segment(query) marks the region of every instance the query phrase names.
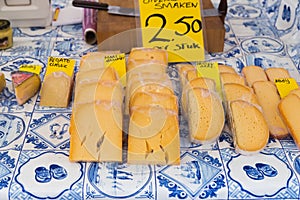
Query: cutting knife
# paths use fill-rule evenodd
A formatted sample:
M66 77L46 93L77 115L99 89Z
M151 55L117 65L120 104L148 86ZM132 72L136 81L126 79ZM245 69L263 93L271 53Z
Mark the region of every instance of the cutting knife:
M106 11L110 14L126 16L135 17L139 17L139 12L133 8L126 8L118 6L112 6L106 3L103 3L91 1L77 0L73 0L72 4L74 7L78 7L94 9L102 10ZM218 10L213 8L214 9L206 9L202 10L202 16L205 17L221 16L222 15Z

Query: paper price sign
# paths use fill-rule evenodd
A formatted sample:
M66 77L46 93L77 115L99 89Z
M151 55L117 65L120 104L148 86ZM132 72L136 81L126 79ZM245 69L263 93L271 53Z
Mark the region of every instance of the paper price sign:
M181 0L163 1L139 0L140 12L140 20L142 31L142 41L144 47L152 47L167 50L169 54L169 62L175 62L198 61L204 60L204 52L205 54L203 39L203 27L201 17L199 0Z
M118 54L110 55L105 56L104 61L104 65L107 67L113 67L117 72L123 85L125 86L126 84L126 62L125 55L123 52L122 54Z
M42 67L41 65L36 65L32 64L28 65L30 64L26 65L21 65L19 68L20 71L22 71L34 73L39 75L41 71Z
M66 58L54 57L49 57L48 60L47 66L47 70L45 76L46 76L54 72L58 72L61 71L65 73L69 76L72 77L73 75L74 68L76 61L73 59Z
M275 79L275 84L279 93L281 98L283 98L289 94L290 92L291 91L298 88L299 87L295 79L291 78L278 78L280 79Z

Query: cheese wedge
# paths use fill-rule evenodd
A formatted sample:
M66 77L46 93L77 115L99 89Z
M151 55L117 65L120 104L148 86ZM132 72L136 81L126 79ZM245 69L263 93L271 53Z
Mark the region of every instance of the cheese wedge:
M252 84L257 81L267 81L268 79L264 70L264 69L258 66L245 66L242 70L242 74L244 75L246 82L249 87L252 87Z
M239 100L243 100L245 101L253 104L259 106L259 104L256 96L253 91L253 89L243 85L235 83L227 83L223 85L223 92L225 99L225 100L228 104L230 101Z
M268 78L268 80L272 81L273 82L276 80L274 79L283 78L291 78L288 71L286 69L282 68L276 68L272 67L274 68L269 68L265 69L265 72Z
M243 85L246 85L244 77L241 76L237 74L226 72L222 72L221 74L220 72L220 76L221 84L223 85L227 83L235 83Z
M69 159L72 161L87 161L100 162L109 161L122 162L122 111L120 102L100 101L94 101L96 102L80 104L73 106L72 118L70 128L70 154Z
M258 81L252 84L252 86L256 95L258 99L259 105L261 106L263 113L265 119L268 125L270 132L270 133L274 138L278 138L279 139L287 137L289 134L287 128L284 123L281 117L278 109L278 105L280 101L280 97L278 93L277 94L277 89L274 83L270 81Z
M124 95L122 86L120 82L115 80L111 80L113 81L99 81L90 83L78 84L76 85L75 92L74 103L77 104L85 103L93 101L98 100L114 101L123 102L123 97Z
M293 137L294 141L299 149L300 149L300 125L299 121L300 105L300 97L294 94L290 94L288 95L282 99L278 106L280 112L282 116L284 121L288 128L292 137Z
M158 164L163 165L176 164L176 165L180 163L180 149L179 132L178 117L176 112L170 111L158 106L150 106L136 109L135 109L130 117L129 127L128 142L128 153L127 159L128 163L133 164Z
M63 72L59 71L60 72L54 72L46 76L45 77L41 88L40 95L40 105L43 106L56 107L60 107L62 108L67 107L70 101L72 88L73 86L73 77L68 76L68 75Z
M230 112L231 129L233 136L235 148L237 153L240 153L245 155L252 154L256 153L260 151L267 145L269 137L269 131L268 126L261 112L257 107L252 104L242 100L236 100L230 102Z
M216 85L214 80L209 78L199 77L196 78L190 81L186 84L182 90L181 101L182 109L182 113L186 118L187 110L187 99L188 91L193 88L202 88L207 89L212 91L216 91Z
M19 105L23 105L25 103L38 92L39 88L40 88L41 82L39 75L33 73L20 71L16 71L11 73L12 81L16 99Z
M168 110L173 110L174 112L178 112L178 107L177 96L168 94L153 92L137 92L131 97L129 106L130 108L130 113L132 113L132 111L141 107L150 106L156 105Z
M0 73L0 92L2 92L2 91L6 86L6 82L4 74L1 72Z
M117 73L114 68L110 67L105 67L107 68L99 68L87 71L78 72L76 76L76 84L86 83L98 81L111 80L118 80L118 76Z
M79 70L80 72L93 70L95 69L104 68L105 64L105 56L112 55L120 53L119 51L102 51L100 52L90 52L83 56L82 57L80 61Z
M237 74L235 70L235 69L230 66L220 64L218 65L219 73L230 73Z
M188 121L189 128L191 141L196 143L200 143L202 144L215 142L221 133L225 122L225 116L223 107L222 102L219 96L215 93L206 89L200 88L192 88L188 93L188 105L187 109Z

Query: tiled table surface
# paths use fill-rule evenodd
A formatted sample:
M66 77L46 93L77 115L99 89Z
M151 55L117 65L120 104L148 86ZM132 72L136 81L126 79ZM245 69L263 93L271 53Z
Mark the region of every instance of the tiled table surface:
M211 145L197 145L188 142L186 121L181 120L181 166L174 166L133 165L110 163L70 163L68 157L70 144L68 131L71 112L71 106L67 109L46 109L39 106L39 97L35 97L22 106L18 106L11 85L10 72L18 69L21 64L39 64L43 66L42 77L45 71L48 56L70 57L77 60L77 68L81 56L90 51L97 51L97 47L88 45L82 40L82 29L81 24L67 26L40 28L14 28L14 44L13 48L0 52L0 69L5 73L8 85L0 97L0 199L153 199L259 199L263 198L274 199L300 199L300 153L291 138L280 140L270 139L267 148L255 156L243 156L235 153L230 133L226 127L217 142ZM300 52L300 1L294 0L230 0L226 22L226 33L225 52L207 55L206 59L220 62L233 66L239 73L245 65L258 65L264 68L273 67L283 67L289 70L290 74L299 82ZM248 173L245 166L256 171L259 163L263 164L271 169L271 174L266 172L259 180ZM174 83L178 83L178 74L171 64L167 70ZM47 181L41 181L37 175L43 171L50 172ZM64 7L69 0L54 0L52 5ZM55 176L55 170L61 170L66 176L59 177Z

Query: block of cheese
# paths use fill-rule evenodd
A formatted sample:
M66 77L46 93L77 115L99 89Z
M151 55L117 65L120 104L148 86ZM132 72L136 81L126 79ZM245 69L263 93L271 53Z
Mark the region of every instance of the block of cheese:
M187 99L188 91L192 88L202 88L207 89L212 91L216 91L216 85L214 80L209 78L199 77L196 78L190 81L186 84L182 90L181 98L182 112L183 115L186 116L187 108Z
M246 82L249 87L252 87L252 84L257 81L267 81L268 79L264 70L264 69L258 66L245 66L242 70L242 74L244 75Z
M294 141L300 150L300 120L299 116L300 110L300 97L294 94L289 94L281 100L278 106L280 112L282 116L284 121L288 128L292 137L293 137Z
M143 64L152 63L159 63L165 66L165 68L168 64L168 55L167 51L161 49L149 48L142 47L140 48L133 48L130 53L128 57L127 70L128 71L132 70L134 68L139 66Z
M197 143L202 143L200 144L215 142L221 133L225 122L225 115L221 99L215 92L206 89L200 88L194 88L188 91L188 96L187 113L188 119L188 123L191 141Z
M6 83L5 76L1 71L0 73L0 92L2 92L2 90L6 87Z
M297 89L293 90L289 93L291 93L297 95L299 98L300 96L300 88Z
M63 108L68 106L71 97L71 93L73 84L73 76L71 77L69 76L65 73L61 71L57 71L47 75L44 79L43 82L40 93L40 105L43 106L55 107L59 107Z
M168 94L154 92L150 92L146 91L147 92L136 92L130 99L129 108L130 106L130 113L131 115L132 111L141 107L150 106L156 105L168 110L173 110L174 112L178 112L178 105L177 96Z
M149 106L134 110L130 117L128 139L128 155L127 159L128 163L133 164L158 164L163 165L176 164L176 165L180 163L180 144L179 133L178 116L176 112L168 110L158 106Z
M118 80L118 76L116 71L114 68L110 67L105 67L107 68L99 68L87 71L78 72L76 75L76 84L84 83L107 80Z
M16 98L17 101L19 105L23 105L25 103L38 92L39 88L40 88L41 82L39 75L33 73L21 71L16 71L11 73L12 81L13 86Z
M220 78L222 86L223 85L227 83L235 83L243 85L246 85L244 77L241 76L237 74L225 72L221 72L223 73L220 73Z
M111 80L113 81L98 81L89 83L77 84L75 89L74 100L74 104L86 103L89 102L97 100L103 100L110 101L114 100L116 101L123 102L123 96L124 96L123 92L123 88L120 82L116 80Z
M268 78L268 80L269 80L273 82L276 80L274 79L281 78L291 78L288 71L286 69L282 68L278 68L272 67L273 68L269 68L265 69L265 72Z
M223 92L225 100L228 104L230 101L239 100L243 100L253 104L259 106L259 104L256 96L253 91L253 89L247 86L242 85L235 83L227 83L223 85Z
M277 89L274 83L270 81L258 81L252 84L252 86L257 97L260 106L261 106L263 113L263 115L268 125L270 132L270 134L274 137L279 139L284 138L289 135L289 133L286 126L283 121L281 117L278 109L278 105L280 101L280 97L278 93L277 94Z
M83 56L82 57L80 61L79 67L79 71L81 72L83 71L87 71L95 69L102 68L105 66L105 56L121 53L118 51L102 51L100 52L90 52Z
M79 104L73 106L72 117L70 127L70 152L69 159L72 161L83 161L100 162L109 161L122 162L122 111L120 102L102 101L95 101L95 102Z
M230 66L220 64L218 65L219 73L230 73L237 74L235 70L235 69Z
M257 107L252 104L242 100L236 100L230 102L230 109L229 116L231 123L231 129L233 136L235 148L237 153L246 154L244 155L252 154L256 153L260 151L267 145L269 137L269 131L268 126L261 112Z

